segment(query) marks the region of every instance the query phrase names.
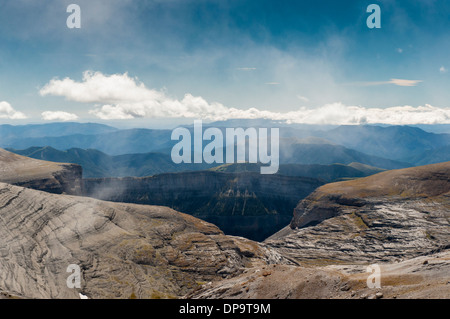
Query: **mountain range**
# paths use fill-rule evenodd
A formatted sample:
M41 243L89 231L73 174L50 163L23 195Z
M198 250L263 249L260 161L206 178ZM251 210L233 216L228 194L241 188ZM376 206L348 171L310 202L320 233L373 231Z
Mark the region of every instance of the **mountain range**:
M86 149L72 148L65 151L58 150L48 146L43 147L33 147L23 150L7 149L8 151L31 158L62 163L71 163L83 166L83 177L88 178L111 177L120 177L131 176L140 177L154 175L160 173L207 169L214 165L204 164L175 164L172 160L170 154L152 152L148 153L127 154L112 156L94 149Z
M280 162L284 164L292 163L301 164L332 164L336 163L347 164L357 162L386 169L402 168L410 166L430 164L436 160L430 154L438 152L442 161L450 160L446 146L450 145L450 134L425 132L422 128L407 126L381 126L369 125L341 126L337 127L306 125L291 125L270 121L250 121L241 120L204 124L204 128L217 126L222 129L238 125L244 128L249 127L251 123L256 127L280 127ZM93 149L112 156L130 154L155 153L169 154L176 141L171 140L171 130L167 129L156 130L152 129L117 129L106 125L91 123L53 123L47 124L18 126L0 125L0 147L18 150L23 150L33 147L43 147L47 146L64 151L74 148L86 150ZM438 130L433 126L433 131Z
M83 178L119 177L143 177L163 173L171 172L192 171L208 169L224 172L235 172L246 171L253 172L260 171L261 164L242 163L221 165L213 164L174 164L169 154L162 153L125 154L123 155L111 156L97 150L89 149L85 150L74 148L64 151L60 151L51 147L33 147L23 150L7 149L8 151L31 158L55 162L77 164L83 166ZM372 166L350 162L349 165L339 164L282 164L279 168L278 174L289 176L301 176L321 179L328 182L334 181L345 178L363 177L384 170ZM353 159L363 159L359 157L347 156L345 162L349 162ZM376 160L371 160L367 155L367 161L377 164ZM312 155L315 148L310 148ZM338 160L336 155L336 162L343 162ZM306 162L314 162L313 159Z

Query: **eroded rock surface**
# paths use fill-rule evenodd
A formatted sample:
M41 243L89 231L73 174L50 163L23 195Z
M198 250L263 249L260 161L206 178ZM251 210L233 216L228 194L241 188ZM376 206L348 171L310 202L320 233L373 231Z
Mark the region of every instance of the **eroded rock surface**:
M81 190L82 170L81 166L73 164L64 164L38 160L22 156L0 149L0 182L2 182L58 194L81 195Z
M285 254L302 263L312 263L316 264L369 262L401 260L418 256L447 247L450 241L450 162L445 163L384 172L368 177L351 181L327 184L319 188L296 206L291 224L265 241L270 247L276 247Z
M0 183L0 290L11 295L33 298L79 298L79 292L91 298L145 298L176 297L186 294L205 282L238 274L248 267L274 263L282 263L286 260L273 250L246 239L237 237L225 236L216 226L165 207L105 202L84 197L51 194L21 187ZM70 264L80 265L82 275L82 289L69 289L65 283L69 275L66 271Z
M247 269L244 273L232 278L206 284L200 289L186 296L186 298L199 299L203 298L214 299L226 298L235 299L371 299L413 298L418 299L450 298L450 252L447 251L419 257L397 263L379 263L379 287L369 286L367 282L374 283L369 277L372 273L367 272L367 265L359 265L304 267L285 265L271 265Z

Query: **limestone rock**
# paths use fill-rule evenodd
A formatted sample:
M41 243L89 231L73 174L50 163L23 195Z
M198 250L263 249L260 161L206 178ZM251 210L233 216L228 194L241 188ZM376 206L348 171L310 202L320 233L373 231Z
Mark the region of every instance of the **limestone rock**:
M383 172L372 176L355 180L324 185L298 204L290 225L265 241L270 247L276 247L285 254L301 263L311 263L320 264L389 261L414 257L449 247L450 235L450 162Z
M0 182L2 182L58 194L81 195L81 191L82 170L81 166L73 164L63 164L33 159L19 155L0 149Z
M367 279L370 274L366 270L366 265L336 265L308 267L287 265L271 265L252 268L237 276L227 279L206 284L200 289L184 296L189 299L312 299L388 299L401 298L424 299L448 298L450 294L450 285L447 284L450 272L450 250L444 252L436 253L431 255L413 258L399 263L380 263L380 288L372 288L367 286ZM423 267L423 260L428 258L430 267ZM271 276L264 276L264 272L270 271Z
M80 293L90 298L165 298L181 296L195 289L205 282L238 274L246 268L273 263L282 263L286 260L275 251L243 238L226 236L215 226L186 214L180 213L166 207L113 203L83 197L51 194L21 187L0 183L0 291L13 295L31 298L79 298ZM70 274L66 270L70 264L79 265L82 274L81 289L72 289L67 287L66 281Z

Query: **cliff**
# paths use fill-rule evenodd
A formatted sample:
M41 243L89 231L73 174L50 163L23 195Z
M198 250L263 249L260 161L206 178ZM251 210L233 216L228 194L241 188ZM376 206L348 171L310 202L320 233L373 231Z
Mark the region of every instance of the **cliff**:
M0 182L2 182L57 194L62 194L81 195L81 190L82 170L81 166L73 164L64 164L38 160L22 156L0 149Z
M450 162L444 163L384 172L364 178L345 182L333 183L322 186L298 204L294 211L294 215L290 225L272 236L265 242L271 246L280 248L283 252L301 262L325 263L391 261L415 257L448 247L450 236Z
M142 178L120 178L88 179L84 180L84 195L100 199L113 201L167 206L179 211L187 213L215 224L227 234L242 236L255 240L262 240L289 224L292 217L292 212L297 203L318 187L324 185L322 181L311 178L275 175L263 175L254 172L226 173L210 171L198 171L192 172L163 174Z

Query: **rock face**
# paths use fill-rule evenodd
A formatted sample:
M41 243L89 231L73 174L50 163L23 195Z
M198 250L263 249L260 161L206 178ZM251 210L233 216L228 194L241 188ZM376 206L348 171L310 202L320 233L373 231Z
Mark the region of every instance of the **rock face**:
M82 167L74 164L63 164L37 160L22 156L0 149L0 181L11 184L58 194L81 195L81 189Z
M311 178L275 175L263 175L254 172L226 173L207 171L192 172L163 174L142 178L124 178L90 179L84 180L84 195L104 200L133 203L169 206L178 211L187 213L215 224L227 234L242 236L254 240L263 240L288 224L292 217L292 212L297 203L318 187L324 185L322 181Z
M266 242L270 246L279 248L282 252L300 262L311 262L315 263L389 261L414 257L448 246L450 239L450 162L438 164L384 172L368 177L351 181L328 184L321 187L301 202L294 210L294 216L289 226L269 238Z
M0 292L21 297L40 298L79 298L79 292L91 298L151 298L178 297L190 292L205 282L239 274L247 267L253 267L274 263L288 262L273 250L246 239L224 235L216 226L165 207L105 202L84 197L51 194L21 187L0 183ZM81 268L81 289L72 289L67 287L66 281L70 274L66 270L71 263Z

